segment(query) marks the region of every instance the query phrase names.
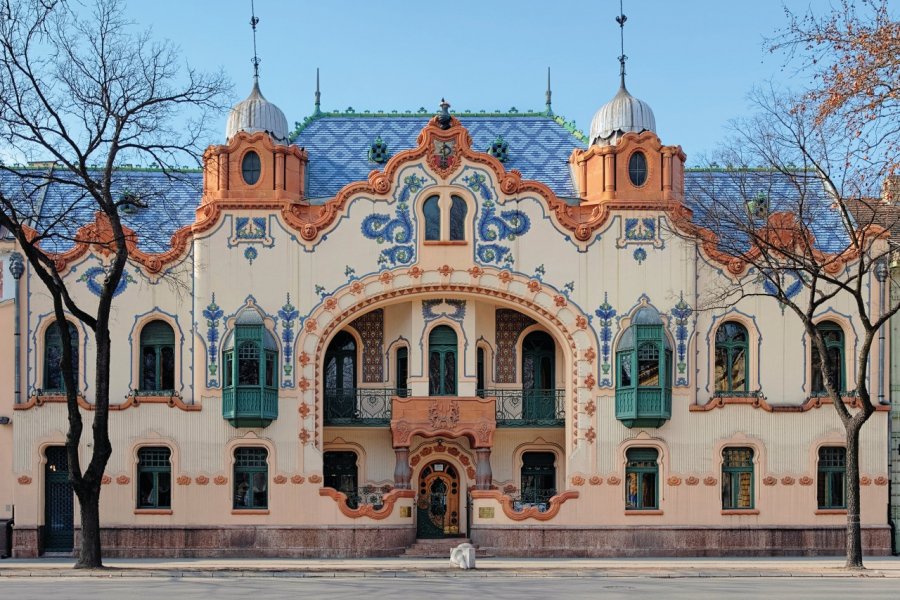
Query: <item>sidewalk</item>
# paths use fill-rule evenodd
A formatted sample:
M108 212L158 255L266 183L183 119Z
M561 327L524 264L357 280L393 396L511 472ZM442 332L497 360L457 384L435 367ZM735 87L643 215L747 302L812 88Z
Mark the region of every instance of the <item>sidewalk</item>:
M449 559L411 559L399 558L363 559L107 559L104 570L74 570L72 558L12 559L0 560L0 577L274 577L372 577L393 578L458 576L463 577L636 577L659 578L704 577L871 577L900 578L900 557L870 557L865 560L867 571L849 572L842 569L844 559L837 557L818 558L766 557L762 558L657 558L635 559L516 559L490 558L478 559L476 571L466 571L449 567Z

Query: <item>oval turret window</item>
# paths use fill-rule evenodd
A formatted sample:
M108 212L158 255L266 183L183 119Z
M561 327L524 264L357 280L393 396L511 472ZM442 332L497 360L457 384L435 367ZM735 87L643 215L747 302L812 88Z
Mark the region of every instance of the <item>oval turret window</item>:
M246 153L242 161L242 175L246 184L250 185L254 185L259 179L261 171L261 165L259 155L255 152L251 151Z
M647 163L645 155L641 152L634 152L629 159L628 169L629 177L632 184L637 187L641 186L646 182L647 176Z

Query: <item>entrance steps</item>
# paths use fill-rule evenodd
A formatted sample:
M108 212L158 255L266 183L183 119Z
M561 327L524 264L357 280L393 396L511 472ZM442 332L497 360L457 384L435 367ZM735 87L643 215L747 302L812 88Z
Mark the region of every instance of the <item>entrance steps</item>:
M471 543L471 539L460 537L452 538L426 539L417 539L413 545L407 548L401 557L422 558L444 558L449 560L452 549L463 543ZM476 546L476 558L488 558L492 556Z

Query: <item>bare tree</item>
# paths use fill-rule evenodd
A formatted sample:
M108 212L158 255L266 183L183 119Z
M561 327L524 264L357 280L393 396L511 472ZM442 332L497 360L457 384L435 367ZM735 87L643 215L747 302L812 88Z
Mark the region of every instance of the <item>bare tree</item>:
M821 115L805 101L767 89L754 92L751 97L760 113L733 124L734 135L701 173L694 173L686 194L692 210L675 216L676 232L697 241L711 259L710 278L722 284L707 288L702 302L708 308L731 306L748 297L766 296L797 315L813 345L813 373L820 376L825 395L835 407L846 433L847 568L863 568L860 510L859 444L862 427L876 410L869 381L870 352L880 330L900 306L889 302L890 295L882 291L882 302L872 303L876 290L885 290L889 249L886 230L898 213L886 209L879 199L868 197L868 182L888 173L889 155L879 165L858 160L868 140L846 134L844 118L838 113ZM859 327L855 388L847 389L846 379L829 366L826 333L816 325L820 313L839 301L851 305L855 326ZM712 272L722 267L726 263L730 276L717 278ZM867 213L857 209L861 204L871 208Z
M101 481L111 450L108 419L110 392L110 310L137 235L122 223L128 212L162 200L166 193L150 194L137 182L129 184L130 171L121 167L129 163L150 164L176 178L176 166L190 159L199 165L207 114L220 109L230 86L221 73L205 74L180 65L176 49L169 43L155 43L147 32L136 32L124 18L120 0L97 0L88 7L63 0L0 0L0 134L12 158L19 160L50 160L46 168L36 169L0 164L0 227L13 236L33 271L51 294L56 323L64 325L69 314L93 332L96 345L93 450L88 466L82 470L78 451L83 429L68 326L57 327L62 339L61 369L64 383L69 423L66 444L71 482L80 505L81 539L76 568L102 568L99 504ZM75 243L91 245L97 253L106 255L105 273L95 305L77 300L72 290L73 281L60 267L55 252ZM65 201L48 210L43 197L53 188L65 190Z

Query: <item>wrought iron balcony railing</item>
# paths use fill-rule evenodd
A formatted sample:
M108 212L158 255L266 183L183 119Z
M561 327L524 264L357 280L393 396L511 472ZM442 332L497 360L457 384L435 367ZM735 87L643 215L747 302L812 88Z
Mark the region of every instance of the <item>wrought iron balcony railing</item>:
M383 496L391 489L389 486L378 487L373 485L369 485L351 490L338 490L347 495L346 504L349 508L354 509L364 505L372 505L375 510L380 510L384 504Z
M718 398L724 397L729 398L764 398L764 393L760 390L751 391L741 390L716 390L713 395L713 397Z
M539 512L544 512L549 509L549 500L558 493L556 489L529 489L525 488L517 495L511 495L513 510L520 511L529 507L536 507Z
M409 390L404 388L346 388L344 389L326 389L324 393L324 421L326 425L386 426L390 424L391 414L391 400L393 396L409 397Z
M514 389L483 389L476 391L477 395L483 398L493 396L496 400L496 422L498 427L551 427L564 426L565 418L565 389L532 390Z

